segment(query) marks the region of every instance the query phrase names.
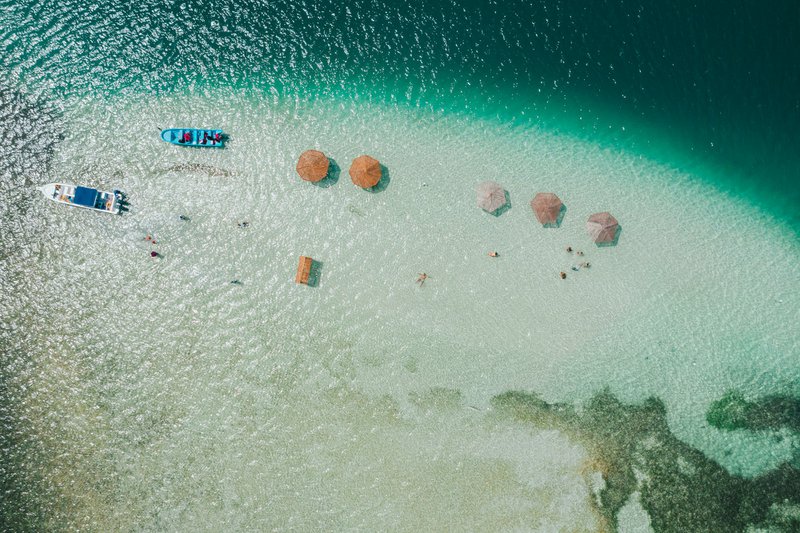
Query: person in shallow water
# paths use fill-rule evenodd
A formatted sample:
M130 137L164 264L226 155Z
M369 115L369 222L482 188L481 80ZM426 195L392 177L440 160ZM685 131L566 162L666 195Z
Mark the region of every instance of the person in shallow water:
M154 258L160 257L160 254L156 251L151 251L150 254L151 257Z
M184 215L179 215L179 219L183 221L188 221L191 219L188 216Z
M499 254L495 251L490 251L488 254L489 257L499 257Z
M246 228L249 226L249 222L247 221L243 221L236 224L241 228Z
M566 250L568 253L572 253L573 250L571 246L567 246L566 249Z
M565 279L566 279L567 275L565 272L561 271L559 275L562 280Z
M419 273L419 276L416 281L420 286L424 285L425 280L428 279L429 276L425 273Z

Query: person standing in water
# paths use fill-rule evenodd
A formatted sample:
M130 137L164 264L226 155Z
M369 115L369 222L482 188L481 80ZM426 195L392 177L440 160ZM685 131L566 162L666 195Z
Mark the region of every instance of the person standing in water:
M426 279L428 279L429 276L425 273L419 273L419 276L416 281L421 286L423 286Z

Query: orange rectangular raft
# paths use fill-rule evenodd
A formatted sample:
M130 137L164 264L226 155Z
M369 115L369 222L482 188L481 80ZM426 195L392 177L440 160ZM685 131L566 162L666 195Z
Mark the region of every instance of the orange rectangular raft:
M299 263L297 270L296 277L296 283L301 284L308 284L312 268L313 262L313 258L305 256L300 256Z

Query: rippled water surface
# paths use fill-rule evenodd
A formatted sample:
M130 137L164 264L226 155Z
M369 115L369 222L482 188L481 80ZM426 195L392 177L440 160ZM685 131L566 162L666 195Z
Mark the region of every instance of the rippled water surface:
M10 529L293 530L739 530L749 523L789 531L796 524L798 437L791 422L725 432L706 422L709 406L733 389L752 399L799 394L800 251L796 229L796 132L782 122L798 114L796 96L774 88L796 86L796 71L762 60L749 74L764 83L730 88L725 82L786 38L794 8L778 7L771 17L735 6L713 18L694 7L665 13L647 4L578 8L562 5L337 3L129 4L5 5L0 12L0 126L8 135L0 167L0 307L3 527ZM117 218L48 203L34 187L54 180L127 191L130 209ZM232 137L224 150L190 150L161 143L158 130L179 125L223 127ZM333 174L319 187L300 181L295 172L296 157L307 148L323 149L333 162ZM587 215L611 210L623 227L617 247L595 248L583 232ZM561 228L538 226L527 203L539 191L556 191L568 206ZM385 177L376 192L353 187L346 169L363 152L380 159ZM494 218L475 207L475 185L490 178L509 190L511 209ZM292 281L299 254L320 262L317 287L298 286ZM714 32L748 14L749 41ZM510 402L507 391L532 391L549 404ZM574 272L567 244L583 251L592 268ZM740 46L736 61L711 61L720 46ZM430 276L422 288L413 283L421 271ZM739 104L761 104L758 114Z

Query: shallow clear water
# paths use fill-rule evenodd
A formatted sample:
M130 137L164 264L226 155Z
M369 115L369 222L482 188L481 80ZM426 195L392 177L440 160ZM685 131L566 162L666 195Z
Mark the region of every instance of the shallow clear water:
M160 66L119 53L125 9L96 6L112 14L95 59L47 41L104 32L96 12L86 26L70 26L49 10L6 10L3 17L37 28L41 41L24 44L6 27L3 129L12 132L12 150L2 158L2 345L3 485L12 496L2 508L10 527L105 530L128 529L323 529L403 530L474 529L595 530L610 527L596 496L603 454L592 439L499 416L490 400L509 390L535 391L548 401L582 404L606 387L624 402L639 404L652 395L663 400L671 433L738 476L755 477L797 458L798 436L788 430L722 432L704 420L710 404L733 388L753 397L798 394L799 247L793 217L721 170L716 160L675 151L675 164L664 162L668 142L659 137L653 151L635 149L649 143L618 132L585 140L592 128L546 127L516 115L526 109L492 103L504 89L480 86L474 112L460 107L470 88L447 89L435 73L437 53L420 57L408 93L394 92L398 63L387 62L386 84L369 85L357 69L376 75L373 59L415 58L416 45L397 53L392 45L410 41L377 31L374 46L345 52L352 34L308 47L308 55L353 63L351 71L303 85L304 69L290 81L248 74L276 41L280 65L289 66L305 53L292 9L270 11L252 27L240 20L232 47L215 59L181 47ZM126 190L131 210L116 218L45 202L33 185L57 180ZM157 138L160 127L218 125L233 136L225 151L188 150L166 145ZM323 149L339 166L339 177L318 188L296 178L295 159L306 148ZM610 209L624 227L617 247L596 248L583 232L587 215ZM362 152L378 158L389 174L378 193L352 186L346 168ZM537 191L556 191L568 205L561 228L541 229L527 204ZM495 218L475 207L475 185L486 178L501 182L510 193L511 209ZM187 4L133 29L172 43L164 31L194 25ZM321 281L314 289L293 284L298 255L309 255L321 262ZM617 518L621 528L646 527L650 519L634 493ZM432 44L441 30L421 13L395 9ZM289 33L247 48L248 36L260 23ZM584 251L592 268L575 273L567 244ZM227 24L210 16L202 32L226 31ZM441 8L445 18L461 20L458 9ZM420 271L431 276L423 288L413 283ZM208 72L223 73L222 82L208 83ZM447 58L471 57L456 47ZM475 43L458 33L453 42ZM643 472L659 483L659 472Z

